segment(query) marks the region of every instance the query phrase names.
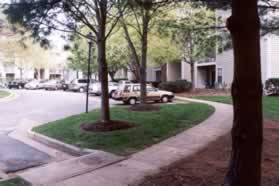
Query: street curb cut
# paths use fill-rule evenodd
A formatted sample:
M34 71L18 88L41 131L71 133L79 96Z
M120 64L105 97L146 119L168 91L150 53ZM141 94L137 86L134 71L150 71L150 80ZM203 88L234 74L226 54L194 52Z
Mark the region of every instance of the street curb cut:
M88 149L86 148L84 149L70 145L60 141L32 131L32 129L29 129L28 132L28 136L32 138L34 140L51 147L56 148L62 151L70 154L71 155L75 156L79 156L86 155L87 154L96 152L96 150Z

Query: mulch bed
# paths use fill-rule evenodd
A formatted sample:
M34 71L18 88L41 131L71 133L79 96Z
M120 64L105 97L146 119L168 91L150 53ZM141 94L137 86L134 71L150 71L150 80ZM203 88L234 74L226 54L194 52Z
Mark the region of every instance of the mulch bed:
M90 132L107 132L119 130L124 130L129 129L134 127L136 126L132 123L124 121L116 121L114 120L107 123L103 123L105 122L98 121L94 123L87 123L81 124L80 128L85 131Z
M231 95L230 90L226 89L227 90L215 89L197 89L193 90L189 92L179 93L175 95L185 97L202 96L227 96Z
M160 111L161 107L159 106L154 105L150 104L137 104L139 105L134 105L129 107L128 110L131 111L143 112L156 111Z
M160 173L146 178L143 182L136 185L145 186L219 186L223 185L225 175L227 171L228 164L230 156L231 145L231 141L230 134L228 134L220 138L198 153L188 158L179 161L173 164L168 167L163 168ZM264 126L264 137L263 160L263 171L262 186L279 186L279 123L272 121L266 121Z

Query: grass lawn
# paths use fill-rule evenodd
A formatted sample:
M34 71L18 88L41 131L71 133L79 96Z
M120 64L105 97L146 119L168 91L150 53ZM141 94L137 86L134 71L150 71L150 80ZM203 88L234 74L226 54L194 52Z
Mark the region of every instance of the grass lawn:
M279 121L279 97L263 97L263 110L264 116L266 119L275 120ZM230 96L195 96L197 97L193 97L193 98L206 100L211 101L224 103L228 104L232 104L232 100Z
M0 90L0 99L6 97L10 95L10 93L9 92Z
M0 182L0 186L31 186L30 184L23 180L19 178L15 178L13 179L12 179L5 181Z
M134 123L136 127L126 130L101 133L93 133L81 131L79 128L80 124L90 121L93 122L99 119L99 110L95 110L88 114L83 114L56 121L33 129L34 131L42 134L65 142L69 144L78 145L84 148L99 149L121 155L127 155L133 153L153 144L154 144L178 133L199 123L209 117L214 112L214 108L206 104L194 103L189 103L185 104L170 104L161 106L161 110L156 112L129 112L126 107L116 107L111 109L111 115L113 120L125 120Z

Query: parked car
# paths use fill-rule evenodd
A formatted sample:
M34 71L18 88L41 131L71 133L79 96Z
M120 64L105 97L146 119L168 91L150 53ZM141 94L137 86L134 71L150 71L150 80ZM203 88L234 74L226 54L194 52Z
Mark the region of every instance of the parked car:
M45 87L49 81L50 80L42 80L39 82L38 89L45 89Z
M6 83L2 82L0 82L0 88L6 88Z
M88 80L86 79L76 79L72 81L71 81L68 87L68 90L78 92L85 92L87 89L87 84ZM90 80L90 83L94 83L95 82L94 80Z
M69 86L70 82L68 82L64 81L62 84L62 90L66 91L69 90Z
M123 103L132 105L136 104L140 97L140 84L130 84L124 83L126 84L122 84L114 93L113 92L112 99L125 102ZM147 85L147 98L146 96L147 101L155 101L155 102L159 101L165 103L173 101L174 95L172 92L164 91L160 90L149 85Z
M269 96L275 95L279 95L279 78L272 78L268 79L265 83L264 91L264 95Z
M61 90L62 88L63 81L59 80L51 80L47 82L44 84L44 89L47 90Z
M17 80L19 81L14 80L16 81L10 81L8 84L8 88L11 89L23 89L25 85L27 82L25 81Z
M89 92L90 94L97 95L97 96L101 95L101 84L100 82L96 82L91 84L90 83ZM109 94L111 98L112 96L112 95L118 88L118 83L114 82L109 82L108 84Z
M39 89L40 81L38 80L33 80L25 84L24 88L27 89L32 90Z

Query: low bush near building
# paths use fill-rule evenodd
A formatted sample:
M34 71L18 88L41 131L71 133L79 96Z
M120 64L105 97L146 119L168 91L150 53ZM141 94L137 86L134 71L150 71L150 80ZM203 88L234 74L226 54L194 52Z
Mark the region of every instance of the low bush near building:
M192 83L186 80L178 80L176 81L164 82L159 85L159 88L163 90L172 91L170 92L178 93L190 91L192 87Z
M278 87L279 87L279 78L270 78L272 79L268 79L265 83L265 87L267 88L273 85L273 86Z
M116 78L112 81L119 83L121 81L128 81L128 79L126 78Z
M158 86L162 83L158 81L153 81L155 82L147 82L147 84L151 84L153 87L158 88L160 87Z
M265 95L269 96L272 95L279 95L279 78L270 78L272 79L268 79L265 83L264 91Z

